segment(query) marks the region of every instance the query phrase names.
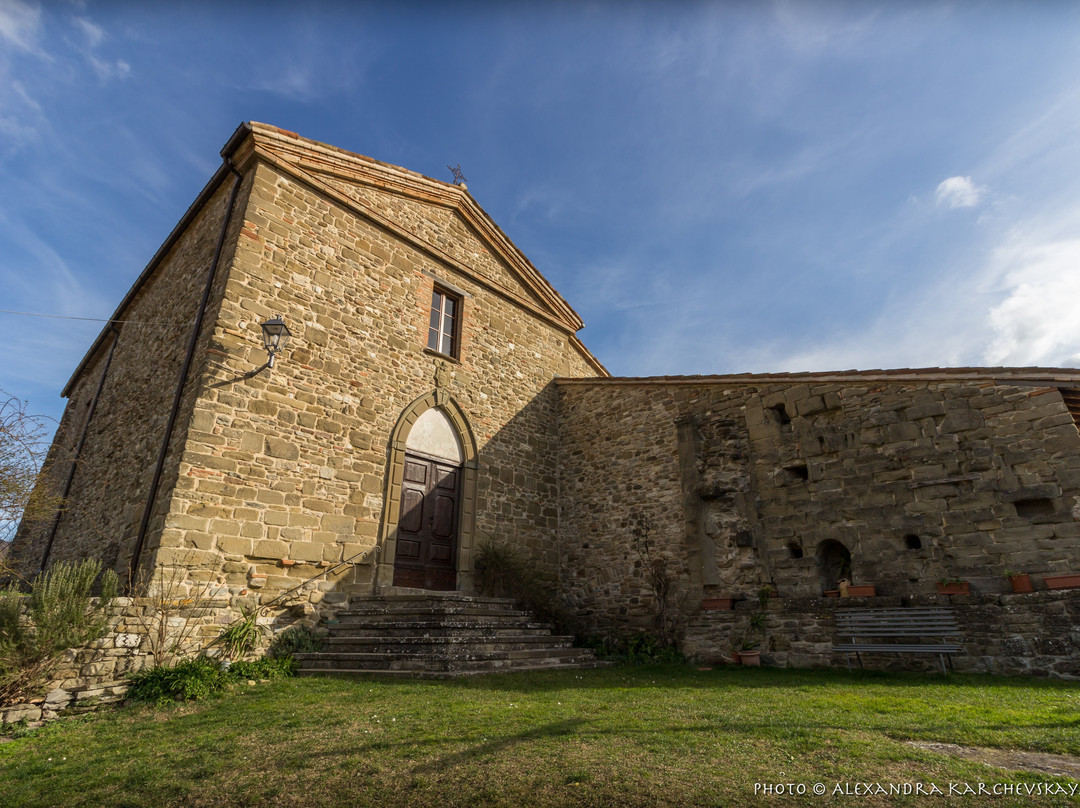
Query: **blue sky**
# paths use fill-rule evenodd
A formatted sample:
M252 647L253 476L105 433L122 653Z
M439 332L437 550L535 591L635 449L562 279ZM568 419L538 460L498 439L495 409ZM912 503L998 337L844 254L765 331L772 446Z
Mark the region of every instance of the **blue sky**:
M1080 7L1072 3L614 3L158 3L0 0L0 309L79 317L107 317L219 163L218 151L242 120L258 120L444 180L460 162L473 196L585 318L584 341L615 375L646 375L957 365L1080 365ZM30 411L59 416L61 388L102 324L0 314L0 388L30 401Z

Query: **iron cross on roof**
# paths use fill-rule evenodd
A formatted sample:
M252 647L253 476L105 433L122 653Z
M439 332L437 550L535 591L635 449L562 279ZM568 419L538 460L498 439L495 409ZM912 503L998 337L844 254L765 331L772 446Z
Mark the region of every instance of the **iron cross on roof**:
M463 174L459 163L456 167L447 165L447 168L452 172L454 180L453 179L455 185L463 185L466 183L466 179Z

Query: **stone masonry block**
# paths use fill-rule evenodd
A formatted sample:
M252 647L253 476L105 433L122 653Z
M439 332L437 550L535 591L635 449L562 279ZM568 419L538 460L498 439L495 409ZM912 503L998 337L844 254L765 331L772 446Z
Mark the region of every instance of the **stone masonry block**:
M325 514L321 520L321 526L322 530L339 534L351 534L354 530L356 522L356 518L348 516L331 514Z
M293 542L290 547L290 557L300 561L319 561L323 560L323 549L324 545L311 542Z
M272 457L288 460L295 460L299 458L299 448L293 443L283 439L269 436L265 438L265 450L266 454Z
M250 556L254 558L279 559L288 557L288 545L284 542L276 541L263 540L254 542Z
M253 545L252 540L232 537L223 537L218 539L217 545L220 551L224 553L247 556L252 555Z

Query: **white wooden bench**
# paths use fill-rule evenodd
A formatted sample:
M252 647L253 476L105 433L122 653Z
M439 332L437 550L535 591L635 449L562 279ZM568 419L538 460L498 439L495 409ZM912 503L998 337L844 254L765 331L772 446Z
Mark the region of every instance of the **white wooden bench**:
M910 608L844 609L836 612L837 638L850 638L850 642L834 644L832 651L846 653L850 670L850 654L854 652L862 668L861 653L897 653L901 654L930 653L939 655L943 672L947 674L946 659L952 668L951 654L962 653L963 648L957 641L950 642L945 638L955 638L961 633L953 609L944 607L914 607ZM937 638L938 642L925 642L931 638ZM874 642L868 640L884 640Z

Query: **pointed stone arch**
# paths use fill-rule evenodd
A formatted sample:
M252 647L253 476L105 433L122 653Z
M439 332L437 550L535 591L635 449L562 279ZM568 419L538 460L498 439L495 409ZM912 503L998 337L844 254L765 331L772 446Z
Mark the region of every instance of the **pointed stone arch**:
M477 460L477 444L464 412L445 389L436 389L414 400L400 415L391 435L384 496L381 543L376 576L376 591L387 592L392 586L397 547L398 523L401 507L406 451L409 435L420 416L436 407L445 415L455 432L459 442L462 455L460 501L458 515L458 538L456 550L457 591L472 591L474 586L473 557L476 514Z

